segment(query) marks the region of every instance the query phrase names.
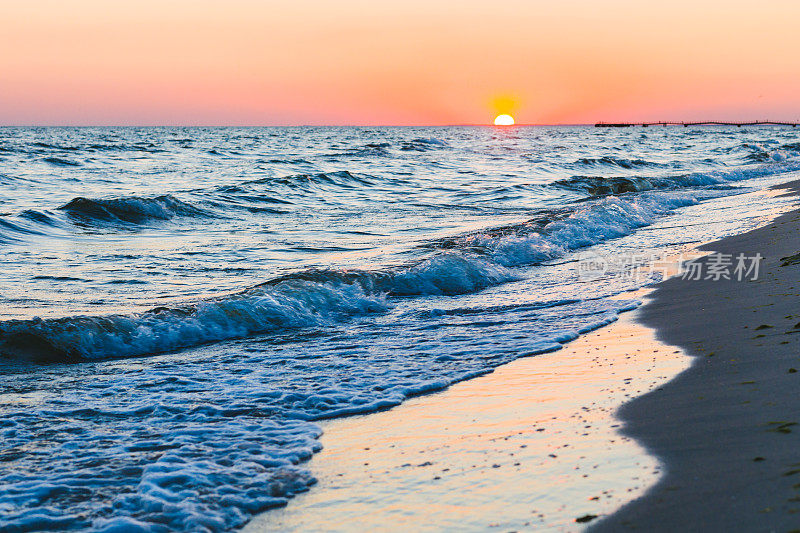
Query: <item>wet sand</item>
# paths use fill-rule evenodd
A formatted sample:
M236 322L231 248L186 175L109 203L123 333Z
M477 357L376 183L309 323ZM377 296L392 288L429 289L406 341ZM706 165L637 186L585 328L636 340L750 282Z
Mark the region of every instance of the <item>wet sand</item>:
M629 402L618 414L625 422L624 433L642 443L666 464L666 473L649 492L610 517L594 523L596 531L789 531L800 527L800 259L780 259L800 253L800 211L794 211L781 216L765 227L702 247L707 250L735 254L760 252L765 258L758 281L696 281L673 278L659 285L641 313L642 323L658 329L660 340L681 347L694 358L692 368L664 387ZM797 195L797 181L788 186Z
M413 399L390 411L324 422L322 442L325 447L308 465L320 482L307 493L295 497L286 508L258 515L244 530L250 532L279 531L501 531L547 529L569 531L579 529L643 493L659 477L660 464L631 439L618 435L619 421L612 415L622 403L667 381L686 368L690 359L674 348L657 342L653 331L635 322L636 310L610 326L581 337L558 352L517 360L487 375L454 385L443 392Z

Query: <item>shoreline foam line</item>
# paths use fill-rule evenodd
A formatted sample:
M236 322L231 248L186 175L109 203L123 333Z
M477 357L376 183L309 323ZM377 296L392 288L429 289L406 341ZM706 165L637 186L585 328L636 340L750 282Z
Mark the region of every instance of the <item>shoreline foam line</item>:
M694 358L691 368L660 389L634 399L620 410L625 432L666 463L666 473L650 491L595 526L597 531L674 531L687 529L725 531L790 530L797 526L800 514L800 468L800 396L800 359L798 349L800 326L800 263L795 260L800 248L800 209L778 216L772 223L749 232L704 245L701 249L724 253L760 253L765 257L759 279L750 282L670 279L658 286L640 315L645 324L657 329L660 340L681 347ZM800 181L776 187L797 195L800 191Z
M311 491L296 496L287 507L257 515L243 530L249 533L272 531L415 530L503 531L539 528L575 530L640 494L656 479L661 465L632 440L619 436L614 411L629 398L666 382L689 365L687 356L657 341L652 331L633 320L636 311L622 315L616 323L579 337L559 351L516 360L486 375L456 384L439 393L411 399L389 411L322 422L324 448L307 463L319 481Z

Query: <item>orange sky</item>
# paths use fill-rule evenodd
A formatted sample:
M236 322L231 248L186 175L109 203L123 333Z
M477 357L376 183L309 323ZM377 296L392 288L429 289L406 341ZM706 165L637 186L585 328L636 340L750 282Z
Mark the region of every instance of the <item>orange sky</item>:
M371 0L216 0L0 0L0 124L179 124L196 125L347 124L440 124L491 123L497 97L513 98L517 123L583 123L601 120L724 119L800 119L800 2L793 0L674 0L670 1L628 0Z

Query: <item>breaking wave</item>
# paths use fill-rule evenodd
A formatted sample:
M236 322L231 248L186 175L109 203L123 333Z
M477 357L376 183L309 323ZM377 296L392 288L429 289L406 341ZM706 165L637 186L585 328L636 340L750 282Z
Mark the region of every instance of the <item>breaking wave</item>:
M380 295L369 296L357 285L315 283L298 280L290 280L275 285L251 289L239 294L179 307L158 307L142 313L93 317L82 316L53 319L11 320L0 323L0 353L16 358L39 361L73 361L146 355L283 329L322 325L337 316L383 311L386 307Z
M465 237L463 245L483 250L494 261L507 267L535 264L559 257L568 252L629 234L636 229L653 223L655 219L668 213L677 208L697 204L697 198L691 194L671 195L652 193L629 197L607 197L595 203L586 205L568 216L543 224L538 220L522 225L510 233L506 227L498 232L483 232Z
M155 354L208 343L297 328L329 325L350 316L384 312L387 308L386 296L465 294L514 279L514 274L504 267L480 259L443 254L396 272L338 271L308 271L272 280L237 294L176 307L160 307L131 315L82 316L53 319L10 320L0 323L0 353L7 357L38 361L74 361Z
M75 361L117 357L131 357L177 350L202 344L297 328L330 325L348 317L387 311L387 297L466 294L521 278L513 267L535 264L561 256L570 251L628 234L676 208L697 203L692 195L672 196L655 193L627 198L609 197L545 223L541 218L495 231L469 235L451 241L432 257L407 267L384 271L308 270L273 279L240 293L176 307L161 307L130 315L82 316L53 319L15 320L0 322L0 352L7 357L41 361Z

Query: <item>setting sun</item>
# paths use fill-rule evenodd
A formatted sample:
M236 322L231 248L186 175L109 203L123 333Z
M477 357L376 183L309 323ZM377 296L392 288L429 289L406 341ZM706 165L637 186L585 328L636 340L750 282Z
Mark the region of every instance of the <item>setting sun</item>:
M501 114L496 117L494 121L494 125L499 126L510 126L515 124L514 118L510 115L506 114Z

